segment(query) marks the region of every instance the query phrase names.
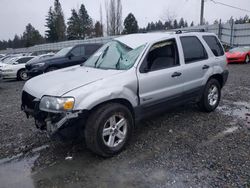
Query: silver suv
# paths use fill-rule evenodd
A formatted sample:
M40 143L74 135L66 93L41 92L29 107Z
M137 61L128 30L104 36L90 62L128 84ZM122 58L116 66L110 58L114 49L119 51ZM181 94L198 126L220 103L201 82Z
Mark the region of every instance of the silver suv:
M119 37L103 46L88 60L80 66L76 66L41 75L28 81L23 88L22 99L22 109L28 117L33 115L37 128L45 130L51 135L66 135L70 132L76 132L84 138L88 148L97 154L106 157L112 156L122 151L129 142L136 122L146 117L184 103L195 101L203 111L210 112L215 110L219 103L221 95L221 90L227 79L228 73L224 51L220 42L214 34L201 32L178 33L164 33L136 34Z

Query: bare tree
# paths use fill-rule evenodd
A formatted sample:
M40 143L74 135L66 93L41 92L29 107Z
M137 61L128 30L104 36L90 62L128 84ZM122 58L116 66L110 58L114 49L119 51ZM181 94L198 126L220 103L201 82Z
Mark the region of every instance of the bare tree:
M103 22L103 16L102 9L102 5L100 3L100 17L101 31L103 35L103 25L104 27Z
M110 27L109 22L109 2L110 1L106 0L105 3L106 18L106 32L108 36L109 34Z
M118 35L121 33L122 27L122 5L121 0L106 0L105 4L106 16L106 20L107 34L110 35Z
M122 5L121 0L117 0L116 9L116 34L120 34L122 30Z

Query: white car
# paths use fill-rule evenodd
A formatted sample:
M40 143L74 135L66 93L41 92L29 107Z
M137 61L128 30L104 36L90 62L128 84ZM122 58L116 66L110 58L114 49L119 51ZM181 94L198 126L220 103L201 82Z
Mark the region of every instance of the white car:
M21 56L23 57L19 57L13 58L4 65L5 66L0 67L0 77L3 79L11 79L24 80L28 80L28 76L25 69L25 63L34 58L34 56Z

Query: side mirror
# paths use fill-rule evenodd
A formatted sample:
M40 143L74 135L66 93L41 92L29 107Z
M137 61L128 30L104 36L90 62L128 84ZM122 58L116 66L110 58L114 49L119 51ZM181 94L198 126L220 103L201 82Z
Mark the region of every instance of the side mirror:
M18 62L14 62L11 64L16 65L18 64Z
M68 55L69 60L70 59L74 56L71 52L69 55Z

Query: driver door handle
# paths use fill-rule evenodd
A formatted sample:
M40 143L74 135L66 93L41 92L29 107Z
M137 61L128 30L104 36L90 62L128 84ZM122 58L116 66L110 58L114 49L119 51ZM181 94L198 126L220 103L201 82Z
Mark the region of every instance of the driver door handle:
M182 75L182 73L178 72L174 72L172 75L173 79L174 77L178 77Z
M207 65L204 65L202 68L203 70L208 69L211 67Z

